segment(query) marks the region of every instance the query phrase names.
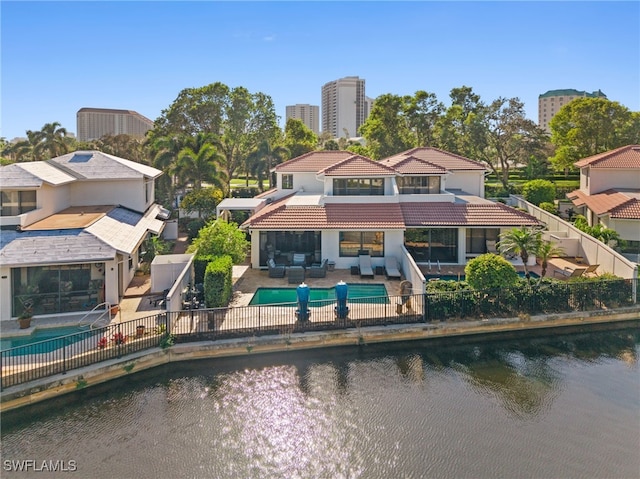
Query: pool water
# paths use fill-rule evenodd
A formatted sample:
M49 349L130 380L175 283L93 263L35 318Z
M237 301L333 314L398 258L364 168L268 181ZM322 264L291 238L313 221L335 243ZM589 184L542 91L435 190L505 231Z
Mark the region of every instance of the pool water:
M50 352L66 345L80 341L96 333L96 331L89 331L87 325L83 326L72 326L56 328L36 329L33 334L9 337L4 337L0 339L0 350L4 350L23 346L32 345L32 347L26 348L22 348L13 352L12 355L19 355L45 353ZM63 337L73 335L67 338L63 341L47 341L54 339ZM75 334L77 333L87 333L85 334Z
M384 303L388 302L388 294L384 284L356 284L348 283L348 301L354 302L375 303ZM258 288L248 305L263 305L289 303L296 303L297 299L296 288L263 288ZM310 302L319 301L335 301L335 287L329 288L310 288Z
M457 280L464 281L466 276L462 273L460 276L456 275L452 275L444 274L441 275L437 274L429 274L424 276L427 280L436 279L447 281L459 281ZM539 278L539 275L533 272L530 272L530 278ZM517 273L521 278L525 278L525 273L521 271Z

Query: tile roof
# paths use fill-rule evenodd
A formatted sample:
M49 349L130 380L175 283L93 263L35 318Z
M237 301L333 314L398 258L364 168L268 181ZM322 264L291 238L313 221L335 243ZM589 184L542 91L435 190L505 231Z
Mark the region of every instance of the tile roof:
M485 204L445 203L400 203L406 227L451 226L531 226L539 224L537 220L528 214L500 203Z
M349 208L342 204L327 204L323 206L301 206L289 205L288 198L277 201L266 207L245 222L242 227L250 227L258 229L281 230L341 229L404 229L404 223L402 219L402 212L398 203L368 204L356 204L357 207Z
M158 212L158 205L154 205L144 215L122 207L115 208L106 215L85 230L111 246L117 250L128 254L132 254L139 244L145 237L149 231L159 234L164 227L164 223L160 220L156 219Z
M398 154L388 158L381 160L382 163L392 167L401 162L408 157L412 156L419 159L423 160L448 170L485 170L489 169L483 163L466 158L440 149L429 147L419 147Z
M443 167L413 156L408 156L396 162L393 167L395 171L403 175L443 175L448 173L447 169Z
M580 190L576 190L566 195L573 203L576 207L586 206L596 214L601 215L625 203L630 200L629 196L615 190L611 189L594 195L588 195Z
M81 262L106 261L114 259L116 255L115 249L93 235L77 228L76 230L38 231L21 232L11 231L3 231L1 237L0 248L0 266L26 266L42 264L76 263Z
M318 173L323 173L327 176L339 176L360 177L364 176L368 177L373 176L394 176L397 174L395 170L381 163L359 155L354 155L329 166Z
M321 151L313 151L289 160L276 166L275 169L278 172L317 172L326 168L337 162L353 156L352 152L336 150L325 150Z
M640 200L634 198L624 204L617 206L610 211L610 217L617 219L627 219L640 220ZM639 236L640 238L640 231Z
M640 145L628 145L619 148L591 156L578 161L574 165L580 168L587 166L594 168L640 168Z
M160 176L163 172L152 167L114 156L97 151L77 151L47 160L47 163L79 179L136 179L144 176L154 178Z
M608 213L612 218L625 219L640 219L640 192L622 191L612 189L593 195L588 195L578 189L566 195L576 207L586 206L597 215L603 215Z

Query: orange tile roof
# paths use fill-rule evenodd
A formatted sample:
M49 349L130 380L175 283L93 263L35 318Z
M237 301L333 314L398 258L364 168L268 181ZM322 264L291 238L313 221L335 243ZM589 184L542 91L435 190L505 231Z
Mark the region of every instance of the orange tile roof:
M395 170L374 160L358 155L353 155L322 170L320 173L323 173L327 176L348 176L352 177L371 176L394 176L397 174Z
M287 205L288 197L275 202L261 210L246 221L242 226L259 229L282 230L342 229L405 229L401 210L399 204L395 203L373 204L355 204L350 207L340 204L329 204L322 206L291 206Z
M640 200L634 198L622 205L617 206L610 211L610 217L617 219L627 219L640 220Z
M586 206L597 215L605 214L613 209L622 205L631 200L630 197L616 190L610 189L594 195L588 195L578 189L566 195L573 203L576 207Z
M412 156L449 170L485 170L489 169L484 164L440 149L429 147L419 147L398 154L388 158L381 160L382 163L392 167L401 162L408 157Z
M447 169L443 167L413 156L409 156L401 159L393 165L394 170L403 175L443 175L448 173Z
M352 152L335 150L325 150L321 151L313 151L289 160L276 166L275 170L279 172L317 172L326 168L338 162L354 155Z
M629 145L605 152L585 158L573 164L580 168L587 166L594 168L640 168L640 145Z
M406 227L449 226L529 226L537 225L538 221L528 214L500 203L486 204L448 203L434 202L436 203L400 203Z

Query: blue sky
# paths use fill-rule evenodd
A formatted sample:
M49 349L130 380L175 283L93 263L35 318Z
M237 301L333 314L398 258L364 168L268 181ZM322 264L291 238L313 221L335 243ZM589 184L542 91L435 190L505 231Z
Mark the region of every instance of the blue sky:
M52 2L0 2L1 26L1 136L11 139L42 127L47 122L58 121L71 132L76 132L76 111L83 107L131 109L155 120L175 99L183 88L203 86L218 81L232 87L243 86L253 93L261 91L273 97L277 114L284 118L286 105L301 103L320 104L322 84L348 75L366 79L366 95L374 98L383 93L406 95L421 90L432 92L448 106L450 89L467 84L487 103L499 97L518 97L524 102L528 117L537 121L537 96L551 89L570 88L591 91L599 89L632 110L640 111L640 2L272 2Z

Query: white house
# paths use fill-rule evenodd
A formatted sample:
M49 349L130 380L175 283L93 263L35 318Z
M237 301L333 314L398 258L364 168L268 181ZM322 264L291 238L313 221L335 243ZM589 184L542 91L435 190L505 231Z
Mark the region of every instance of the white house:
M85 311L102 302L116 304L133 277L139 262L140 249L149 233L161 234L168 212L154 202L154 180L163 173L154 168L96 151L79 151L44 161L12 164L0 168L1 201L0 206L0 319L5 321L22 313L26 299L34 302L34 314L61 314Z
M382 266L386 255L400 259L408 252L416 263L465 264L468 258L487 252L487 242L496 241L501 230L516 227L538 225L536 218L511 207L484 199L484 177L488 170L483 164L434 148L417 148L380 161L376 161L345 151L315 151L290 160L275 167L278 187L261 195L252 215L242 226L251 234L251 261L254 268L265 267L269 258L281 263L289 263L294 253L305 253L308 263L325 259L335 263L336 268L348 268L357 264L359 252L363 250L370 252L373 266Z
M580 168L580 188L566 195L574 204L577 213L584 215L591 226L599 223L608 228L616 231L626 243L625 250L640 256L640 145L629 145L580 160L574 164Z

